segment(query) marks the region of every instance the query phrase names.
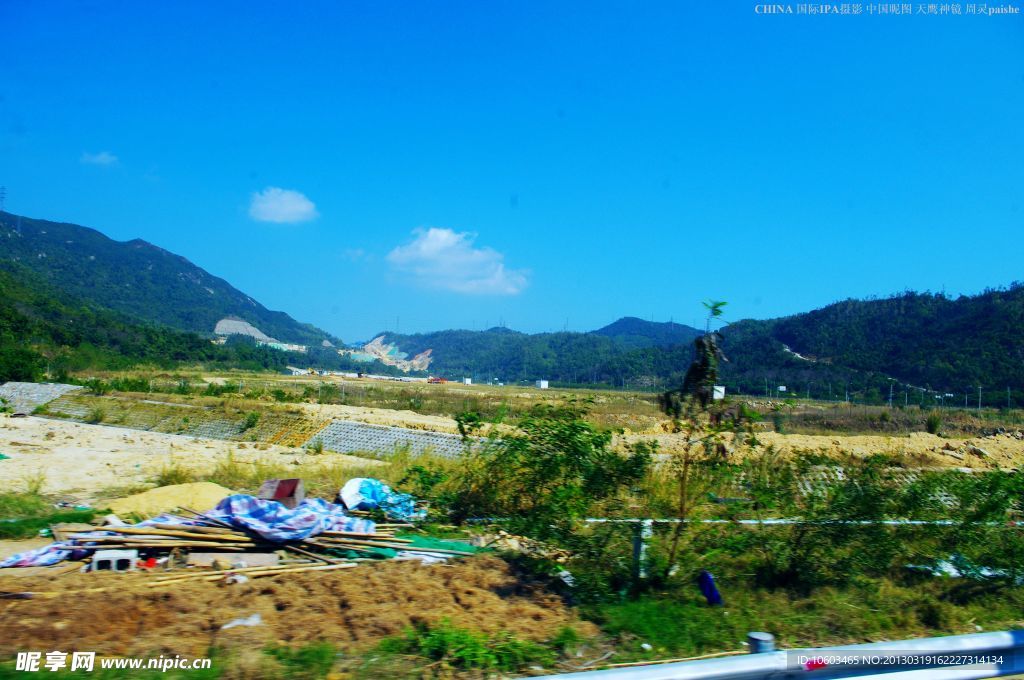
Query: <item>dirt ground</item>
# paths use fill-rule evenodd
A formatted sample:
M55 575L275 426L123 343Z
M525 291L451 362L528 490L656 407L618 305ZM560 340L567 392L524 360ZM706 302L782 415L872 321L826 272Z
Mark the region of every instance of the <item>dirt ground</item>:
M352 649L363 649L418 623L434 624L446 619L454 625L487 632L508 631L523 639L542 640L553 637L563 626L572 625L587 635L595 631L591 625L578 622L559 597L519 581L506 562L487 555L428 566L413 562L364 563L352 569L261 578L242 584L189 583L152 589L144 587L153 574L69 574L61 576L14 577L0 571L0 591L61 592L58 597L27 599L0 599L0 655L30 648L93 651L103 654L136 655L164 653L203 656L210 647L257 648L276 644L297 645L324 640ZM259 613L262 624L220 630L225 623ZM114 586L109 591L89 593L84 589Z
M364 467L373 461L334 453L313 458L303 450L272 445L257 445L126 429L104 425L92 425L35 417L16 418L0 415L0 451L10 459L0 461L0 485L10 491L23 491L30 481L42 478L41 492L75 502L91 502L105 495L104 490L137 486L147 483L164 467L177 463L193 468L211 467L230 452L241 462L259 461L303 465L324 465L350 462Z
M441 416L420 414L409 410L397 410L329 404L296 404L304 411L318 419L325 419L333 418L380 425L386 425L428 431L451 433L459 433L454 419Z
M926 433L914 433L908 436L860 436L783 434L769 432L757 434L761 452L770 446L784 456L799 453L817 453L834 456L844 453L860 456L885 454L907 458L922 466L974 468L978 469L1015 468L1024 465L1024 435L1013 433L963 439L946 438ZM660 453L667 454L681 450L687 439L683 434L662 434L658 435L627 435L621 438L621 442L657 441ZM733 450L733 455L746 456L753 455L756 450L742 446Z

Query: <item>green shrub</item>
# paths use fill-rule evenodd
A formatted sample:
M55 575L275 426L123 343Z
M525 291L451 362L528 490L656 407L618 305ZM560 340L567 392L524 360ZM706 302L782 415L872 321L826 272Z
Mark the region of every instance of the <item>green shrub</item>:
M612 433L599 431L581 417L587 412L574 404L566 406L537 405L520 423L519 434L508 434L467 451L451 489L453 493L452 513L457 522L472 517L505 517L510 531L543 539L571 536L574 532L575 522L597 503L616 495L643 479L650 463L653 447L638 444L626 455L611 449ZM469 432L473 414L471 419L459 421L460 431Z
M92 510L63 512L44 514L53 508L48 504L44 503L42 509L26 504L21 506L19 512L28 512L36 516L26 517L7 522L0 522L0 539L25 539L39 536L39 531L46 528L55 523L84 523L89 522L98 514ZM5 502L0 496L0 507ZM4 514L4 510L0 510L0 514Z
M173 460L171 463L161 468L156 477L155 482L158 487L189 483L196 481L196 476L194 472Z
M926 431L931 434L938 435L942 425L942 419L940 414L936 412L931 412L926 419Z
M97 396L102 396L106 394L110 391L111 387L109 384L99 379L92 378L85 381L84 385L88 393Z
M282 647L271 647L264 651L279 662L284 672L282 677L305 679L323 678L329 674L337 657L337 650L329 643L324 642L312 644L297 648Z
M245 432L255 427L258 423L261 415L257 412L249 412L244 419L242 423L241 432Z
M152 391L152 385L148 379L141 377L120 377L110 380L110 388L117 391L128 392L138 392L143 393Z
M6 492L8 493L0 493L0 519L16 519L37 516L45 513L52 509L49 503L43 500L38 494L31 493Z
M416 628L408 629L403 637L387 639L381 643L381 651L404 654L415 654L447 665L452 668L465 670L480 669L513 672L528 663L550 663L553 659L553 653L540 644L520 640L507 633L499 633L491 636L453 626L446 620L434 626L423 625Z
M85 422L92 424L98 424L103 422L106 416L105 411L99 407L93 407L86 416Z

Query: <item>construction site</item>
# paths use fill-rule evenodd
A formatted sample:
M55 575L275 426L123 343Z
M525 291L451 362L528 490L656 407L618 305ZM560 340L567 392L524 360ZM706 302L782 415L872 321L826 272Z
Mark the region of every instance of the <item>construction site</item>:
M416 470L454 471L489 442L519 436L519 424L539 407L558 409L585 402L588 422L610 434L610 446L624 456L641 444L655 452L651 492L660 493L692 435L677 431L650 394L428 383L396 383L318 375L286 376L234 372L92 376L78 384L8 383L0 387L0 483L57 507L57 513L80 513L91 521L48 521L35 536L0 539L0 584L5 651L13 653L29 644L100 649L111 657L152 654L199 656L211 646L223 650L221 662L259 677L291 674L285 658L248 649L308 649L328 640L351 661L334 659L324 667L363 678L415 674L422 660L378 651L413 631L468 630L544 650L563 637L575 642L554 668L578 670L669 654L669 647L647 651L643 638L615 636L548 579L518 567L521 561L564 554L538 543L484 526L436 527L443 515L422 523L412 497L402 513L380 505L367 512L340 504L347 484L380 478L387 489ZM824 493L843 484L854 462L883 457L894 465L893 483L911 488L936 470L965 471L975 475L1016 470L1024 461L1024 432L1009 414L949 413L940 434L921 431L915 413L809 402L793 404L752 400L743 403L770 416L751 424L758 443L751 447L744 436L724 432L721 441L734 465L770 456L818 461L801 473L802 494ZM750 471L716 485L711 496L729 500L747 495ZM794 627L786 641L806 644L848 640L842 633L807 638ZM620 541L632 535L612 523L599 530ZM466 411L483 418L469 436L462 427ZM604 508L609 518L632 516L635 507ZM128 567L95 567L126 553ZM269 507L275 508L272 523L252 524ZM318 517L315 530L287 513ZM89 625L98 613L112 624L100 628ZM663 528L650 539L657 544L670 538Z

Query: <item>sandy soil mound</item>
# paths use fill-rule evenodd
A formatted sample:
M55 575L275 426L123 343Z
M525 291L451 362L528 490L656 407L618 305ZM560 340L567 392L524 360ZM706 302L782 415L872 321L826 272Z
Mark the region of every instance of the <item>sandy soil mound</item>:
M913 433L908 436L862 436L783 434L769 432L756 434L762 446L756 451L763 451L770 445L783 456L801 453L814 453L837 456L843 453L859 456L878 454L912 458L922 465L941 467L965 467L982 469L1015 468L1024 465L1024 435L1011 433L965 439L945 438L926 433ZM687 438L683 434L661 434L657 435L627 435L618 439L622 444L639 441L657 441L660 453L669 454L682 449ZM733 454L742 457L757 453L746 447L741 447Z
M197 482L160 487L123 498L109 500L101 504L116 514L123 515L134 513L147 518L182 507L203 511L213 508L223 499L235 492L231 490L211 482Z
M387 562L362 565L354 569L255 579L245 584L226 585L197 583L153 590L142 586L152 575L76 574L58 577L6 578L0 573L0 590L66 591L65 595L49 599L0 600L0 654L29 649L94 650L102 654L164 654L204 655L210 646L258 648L270 644L301 644L325 639L350 649L365 648L412 625L450 620L453 624L487 632L509 631L524 639L540 640L552 637L565 625L576 625L591 633L589 624L578 623L559 598L519 582L505 562L489 555L428 567L412 562ZM220 630L225 622L259 613L263 625ZM70 591L113 584L118 587L103 593L75 593Z
M457 425L454 419L442 416L420 414L409 410L396 410L345 405L297 404L299 408L318 419L322 420L334 418L372 424L392 426L427 431L449 433L458 433Z
M302 465L318 466L341 463L361 466L372 465L373 461L340 454L313 456L301 449L270 445L233 442L127 429L105 425L91 425L37 417L15 418L0 416L0 452L11 457L0 461L0 484L13 491L21 491L29 480L42 475L44 494L60 494L68 499L93 502L101 495L109 495L112 487L136 486L150 482L161 469L176 463L192 469L211 468L233 451L234 459L241 463L295 464L296 474L301 475Z

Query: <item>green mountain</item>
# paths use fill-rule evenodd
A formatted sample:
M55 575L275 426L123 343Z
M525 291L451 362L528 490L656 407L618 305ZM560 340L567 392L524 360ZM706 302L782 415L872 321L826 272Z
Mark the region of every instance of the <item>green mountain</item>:
M814 311L769 321L743 321L723 329L724 349L731 362L726 374L756 390L757 380L787 378L802 391L814 380L819 396L824 381L874 376L876 385L884 393L890 376L902 386L955 394L975 393L980 385L993 404L1006 404L1006 389L1024 390L1024 285L1017 283L1004 290L987 290L979 295L954 298L936 294L906 293L885 299L842 301Z
M237 339L220 346L196 334L177 331L158 324L140 322L122 313L110 311L57 289L22 264L0 260L0 383L10 380L40 380L47 373L58 377L70 371L85 369L118 369L143 364L172 368L183 362L216 366L280 370L291 355L257 345L249 339Z
M407 356L414 356L428 349L432 350L429 373L451 378L472 377L478 380L497 380L505 382L533 381L539 379L568 384L602 384L652 386L677 373L678 354L689 358L693 338L700 333L694 329L676 324L660 324L627 318L592 333L566 332L527 334L503 328L494 328L483 331L451 330L420 334L384 334L385 342L393 344Z
M613 340L621 347L629 349L637 349L649 347L669 347L690 343L703 332L689 326L671 322L654 322L632 317L624 317L602 328L591 333L604 336Z
M788 393L819 398L838 398L848 392L859 400L884 401L891 389L907 402L928 403L938 394L974 395L981 384L984 404L1006 405L1006 389L1010 387L1012 404L1024 400L1024 285L1014 284L1010 288L955 298L931 294L907 293L884 299L844 301L810 312L772 320L743 320L720 329L727 361L722 364L722 381L732 393L771 394L780 385L787 385ZM432 349L430 373L451 378L466 376L512 382L545 379L562 384L600 384L658 389L680 383L692 358L692 341L701 331L677 324L660 324L626 317L594 332L525 334L502 328L479 332L460 330L411 335L386 334L386 341L410 356Z
M212 334L218 321L225 318L239 319L255 326L265 334L283 342L312 345L328 340L338 344L336 339L314 326L298 322L285 313L268 310L250 297L180 256L138 239L125 242L114 241L96 230L76 225L28 218L0 212L0 261L20 263L54 288L99 306L177 329L207 335Z
M286 361L320 368L399 373L399 368L339 354L320 343L336 340L319 329L267 309L228 284L182 258L143 241L116 242L90 228L0 214L0 379L38 375L44 364L66 368L125 366L145 362L168 366L183 361L277 369ZM722 329L724 355L722 379L732 393L765 394L784 384L790 393L822 397L851 393L861 399L882 401L892 388L924 404L937 393L974 394L981 384L985 403L1005 405L1007 387L1015 404L1024 394L1024 283L956 298L909 292L884 299L842 301L814 311L777 319L738 321ZM628 316L593 332L526 334L499 327L484 331L451 330L409 335L385 334L385 342L410 357L431 349L429 373L446 377L517 382L544 379L562 385L608 385L660 389L679 384L692 358L692 341L701 331L681 324L651 322ZM310 345L309 354L294 355L256 348L251 339L237 338L218 348L208 341L216 323L226 317L246 323L279 340Z

